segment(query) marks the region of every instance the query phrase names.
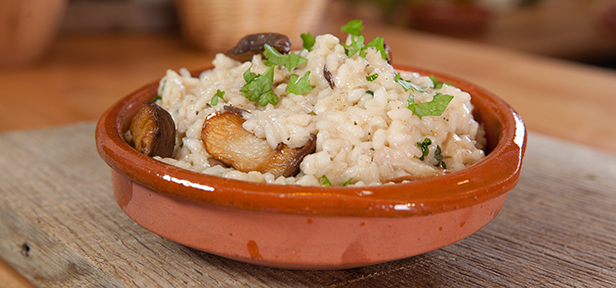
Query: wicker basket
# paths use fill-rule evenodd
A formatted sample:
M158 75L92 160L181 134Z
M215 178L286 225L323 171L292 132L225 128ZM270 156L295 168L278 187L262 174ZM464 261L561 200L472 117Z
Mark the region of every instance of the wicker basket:
M42 57L48 49L57 33L57 29L64 12L68 0L21 0L17 1L7 0L0 0L0 66L16 66L28 64Z
M328 0L266 0L262 1L256 0L176 0L181 28L184 37L202 49L215 52L225 51L232 47L243 37L248 34L267 32L276 32L284 34L290 37L293 43L301 43L300 34L308 32L317 25L327 5Z

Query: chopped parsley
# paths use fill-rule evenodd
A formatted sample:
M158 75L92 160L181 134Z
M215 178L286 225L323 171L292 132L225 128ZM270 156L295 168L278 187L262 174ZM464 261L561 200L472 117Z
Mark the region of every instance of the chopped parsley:
M326 175L323 175L320 180L321 184L321 185L330 187L331 185L332 187L332 184L329 179L328 179Z
M384 42L384 38L380 37L376 37L374 40L367 44L364 48L371 47L375 47L380 54L383 59L387 60L387 53L385 50ZM365 57L367 53L364 49L360 52L360 57Z
M160 95L158 95L154 97L153 98L151 101L152 102L156 102L158 100L162 99L162 96Z
M440 146L437 145L435 152L435 158L437 161L438 162L437 165L438 168L447 169L446 165L444 161L445 156L442 155L442 152Z
M370 90L366 90L366 93L371 95L374 96L374 92Z
M341 31L346 32L351 35L356 36L361 36L362 34L361 30L364 28L363 23L361 20L351 20L345 25L341 27Z
M309 79L310 71L308 71L300 78L299 79L299 75L293 74L290 76L290 80L287 86L286 90L287 94L292 93L298 95L306 93L312 90L313 88L310 83Z
M397 73L394 78L394 81L402 86L405 92L411 89L424 93L426 92L422 89L422 88L411 82L407 80L402 79L400 75L400 73Z
M442 88L443 84L447 84L450 85L449 83L445 83L440 81L436 76L432 75L429 76L434 86L434 89L438 89Z
M300 35L303 41L303 47L309 51L312 51L312 49L315 43L315 37L314 37L309 33L303 33Z
M210 103L212 106L216 106L218 103L218 99L222 99L225 103L226 101L223 97L225 94L225 92L218 89L216 93L212 98Z
M341 186L345 187L349 186L351 184L352 178L349 179Z
M429 148L428 146L432 144L432 142L429 138L425 138L423 142L418 142L416 143L418 147L420 147L422 152L422 156L419 159L419 160L424 161L425 157L428 156L429 152Z
M377 79L379 75L378 73L375 73L366 77L366 80L371 82Z
M243 75L244 80L248 83L255 79L255 78L259 75L251 71L252 65Z
M307 59L299 55L294 53L284 54L284 55L279 52L274 48L267 44L264 44L265 49L263 53L267 59L262 62L267 66L282 65L290 71L297 66L307 61Z
M349 58L359 52L360 57L365 57L367 53L365 50L369 47L375 47L380 53L383 59L387 59L387 54L384 47L384 39L381 37L377 37L372 41L366 45L364 45L365 38L362 35L363 25L361 20L351 20L345 25L341 28L341 31L346 32L351 36L351 45L344 44L340 44L345 48L345 52Z
M433 75L430 75L429 77L433 84L434 88L434 89L438 89L442 88L443 83L439 81L437 77Z
M432 101L420 103L415 103L413 96L411 93L408 99L408 109L410 110L421 119L425 116L440 116L444 111L447 107L450 102L453 98L453 96L445 94L438 93L434 96Z
M273 85L274 71L274 67L272 66L263 74L259 75L251 71L252 67L247 70L243 75L245 81L247 82L240 90L243 94L248 100L259 103L261 106L265 106L269 103L275 105L278 103L279 99L272 89Z
M354 37L356 36L352 36L352 42L350 45L342 44L341 45L345 48L345 52L349 58L351 57L358 52L362 50L362 47L364 47L363 42L364 44L364 37L360 35L361 36Z

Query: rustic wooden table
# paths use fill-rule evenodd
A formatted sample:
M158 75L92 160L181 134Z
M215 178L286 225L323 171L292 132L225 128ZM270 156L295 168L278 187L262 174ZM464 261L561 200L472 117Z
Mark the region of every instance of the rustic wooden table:
M616 204L616 121L616 72L455 40L379 26L368 26L365 31L366 37L383 36L394 52L394 63L416 66L455 75L487 88L507 101L521 114L531 132L526 160L519 185L511 191L504 208L494 221L474 235L453 245L419 256L364 268L336 271L290 271L265 268L236 262L190 249L158 237L135 224L122 213L113 200L108 168L96 155L93 137L94 120L111 104L138 87L161 77L166 69L198 69L209 65L214 54L188 49L178 36L163 34L136 34L62 35L44 61L29 67L0 71L0 132L0 196L0 256L5 262L0 265L0 287L55 286L199 286L203 285L252 286L485 286L616 286L616 215L613 211ZM322 30L337 31L340 23L333 22Z

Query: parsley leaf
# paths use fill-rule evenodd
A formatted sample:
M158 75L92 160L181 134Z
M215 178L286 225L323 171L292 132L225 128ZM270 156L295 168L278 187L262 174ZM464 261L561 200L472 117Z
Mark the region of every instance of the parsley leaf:
M226 102L226 101L223 97L225 94L225 92L218 89L215 95L212 97L210 105L215 106L218 104L218 99L221 99Z
M303 33L300 35L303 41L303 47L309 51L312 51L312 49L315 43L315 37L312 36L311 33Z
M435 152L435 158L438 162L437 167L444 169L447 169L446 165L444 161L444 157L442 154L442 152L440 146L437 145Z
M324 175L321 177L321 181L320 181L323 186L332 186L332 184L329 179L328 179L326 175Z
M352 41L351 45L341 44L345 49L345 53L346 53L348 57L351 57L358 52L360 52L364 46L363 44L364 42L364 37L360 35L360 36L355 37L355 36L352 37Z
M251 71L252 65L243 75L244 80L248 83L252 81L252 80L258 76L259 75Z
M288 84L286 90L287 94L292 93L298 95L306 93L312 90L313 88L310 83L309 79L310 71L307 71L298 81L299 75L293 74L290 76L290 80Z
M349 186L351 184L352 178L350 178L341 186L345 187Z
M254 102L258 102L261 106L265 106L269 103L276 105L278 102L278 96L274 93L272 89L273 85L274 71L274 67L270 67L264 74L258 75L250 71L251 69L247 70L244 74L244 78L247 82L240 90L247 99Z
M432 75L429 76L429 77L433 83L434 87L434 89L438 89L442 88L443 82L440 82L436 76Z
M366 90L366 93L371 95L374 96L374 92L370 90Z
M453 96L439 93L437 93L430 102L416 103L415 104L413 96L411 93L408 99L408 108L416 115L421 119L425 116L438 116L442 114L447 107L449 103L453 98Z
M366 45L364 47L360 53L360 57L365 57L367 53L365 50L368 47L375 47L380 54L383 59L387 59L387 52L385 51L384 44L384 38L380 37L376 37L375 39Z
M379 75L378 73L375 73L366 77L366 80L371 82L377 79Z
M273 90L270 90L265 93L261 95L257 102L262 106L266 106L269 103L273 104L271 105L275 105L277 104L279 100L278 95L273 92Z
M342 26L341 31L346 32L351 35L356 36L361 36L362 34L361 30L363 30L363 22L360 20L350 20L346 25Z
M395 76L394 81L401 85L405 91L405 92L411 89L421 92L425 92L422 88L411 82L407 80L401 79L400 73L397 73Z
M356 53L361 51L364 47L364 38L361 31L364 28L361 20L350 20L346 25L342 26L341 31L347 32L351 37L351 45L344 44L340 44L345 48L345 52L348 57L352 57Z
M374 47L380 52L383 59L387 59L387 54L384 47L384 39L381 37L377 37L372 41L366 45L364 45L365 38L362 35L362 31L364 27L361 20L350 20L346 25L342 26L341 31L347 32L351 37L351 45L342 44L348 57L352 57L355 53L359 52L360 57L364 57L368 54L365 50L369 47Z
M151 101L152 102L156 102L158 100L162 99L162 96L160 95L158 95L154 97L153 98Z
M284 66L290 71L297 66L307 61L307 59L297 54L293 53L286 54L284 55L279 52L274 48L267 44L264 44L265 49L263 53L267 59L262 62L268 66L280 65Z
M432 144L432 142L429 138L425 138L423 142L419 142L415 143L420 147L422 152L422 156L419 159L419 160L424 161L425 157L428 156L429 152L429 148L428 146Z

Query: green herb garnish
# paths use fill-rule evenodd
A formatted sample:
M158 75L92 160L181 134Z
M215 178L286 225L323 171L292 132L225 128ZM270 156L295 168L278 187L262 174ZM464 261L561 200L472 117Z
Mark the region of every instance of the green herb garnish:
M434 87L434 89L438 89L442 88L442 87L444 83L440 81L439 81L437 77L433 75L430 75L429 77L433 83Z
M362 34L361 30L363 30L363 22L360 20L351 20L345 25L341 27L341 31L346 32L351 35L356 36L361 36Z
M156 102L158 100L162 99L162 96L160 95L158 95L154 97L153 98L151 101L152 102Z
M380 52L381 56L383 59L387 59L387 52L385 51L384 44L384 38L380 37L376 37L376 38L365 46L360 53L360 57L365 57L367 53L365 50L368 47L374 47Z
M366 80L371 82L377 79L379 75L378 73L375 73L366 77Z
M411 89L424 93L426 92L422 89L422 88L411 82L407 80L401 79L400 73L397 73L394 78L394 81L402 86L405 92Z
M438 167L443 169L447 169L446 165L444 161L445 156L442 155L442 152L440 146L437 145L435 152L435 159L438 161L437 166Z
M366 93L371 95L374 96L374 92L370 90L366 90Z
M431 140L429 138L425 138L423 142L419 142L415 143L420 147L422 152L422 156L419 159L419 160L424 161L425 157L428 156L429 152L429 150L428 146L432 144Z
M343 31L348 33L351 37L351 45L342 44L348 57L352 57L355 53L359 52L360 57L365 57L367 53L365 50L369 47L374 47L380 52L383 59L387 59L387 54L384 47L384 39L381 37L377 37L372 41L366 45L364 45L365 38L362 35L363 26L361 20L351 20L345 25L340 29Z
M254 102L258 102L261 106L265 106L269 103L276 105L279 99L272 89L273 85L274 71L274 67L270 67L266 72L260 75L252 72L250 67L243 75L246 82L247 82L240 90L247 99Z
M328 187L332 186L332 184L329 179L328 179L326 175L323 175L321 178L321 184L324 186L328 186Z
M362 50L364 41L364 37L360 35L361 36L354 37L356 36L352 36L352 42L350 45L342 44L341 45L345 48L345 52L349 58L351 57L358 52Z
M443 83L439 81L437 77L433 75L430 75L429 77L433 84L434 88L434 89L438 89L442 88L442 85Z
M315 43L315 37L312 36L311 33L303 33L300 35L303 41L303 47L309 51L312 51L312 49Z
M439 93L437 93L430 102L416 103L415 104L413 96L411 93L408 99L408 109L410 110L421 119L425 116L440 116L444 111L447 107L450 102L453 98L453 96Z
M248 70L244 72L243 76L244 80L248 83L255 79L255 78L259 75L251 71L252 65Z
M225 92L218 89L215 95L212 97L210 105L215 106L218 104L218 99L222 99L225 103L226 101L223 97L225 94Z
M309 79L310 71L308 71L300 78L299 79L299 75L293 74L290 77L290 79L286 89L287 94L292 93L298 95L306 93L312 90L313 88L310 83Z
M349 179L341 186L345 187L349 186L351 184L352 178Z
M282 65L290 71L297 66L307 61L307 59L299 55L294 53L284 54L284 55L279 52L274 48L267 44L264 44L264 50L263 54L267 59L262 62L267 66Z

